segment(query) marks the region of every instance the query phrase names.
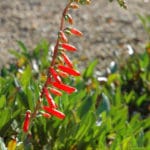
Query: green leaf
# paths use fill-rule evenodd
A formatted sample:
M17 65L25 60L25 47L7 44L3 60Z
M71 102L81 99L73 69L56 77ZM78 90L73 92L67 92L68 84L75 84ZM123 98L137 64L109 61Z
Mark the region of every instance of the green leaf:
M19 90L17 94L17 99L19 102L18 101L18 105L20 101L22 106L22 103L24 107L28 109L29 108L28 99L27 95L26 94L23 90Z
M21 77L21 81L20 81L22 85L22 88L23 86L25 90L26 86L27 88L30 82L31 76L32 76L31 67L29 66L27 66L23 72Z
M143 102L144 101L145 101L147 97L148 100L147 95L148 94L145 94L141 96L142 97L137 98L137 102L136 102L139 107Z
M34 94L30 86L26 88L26 92L29 106L29 108L32 112L34 109L35 103L34 98Z
M24 150L25 149L24 146L23 142L19 142L16 147L16 150Z
M91 63L90 64L86 69L83 76L86 78L92 77L94 73L94 70L97 64L98 64L98 60L95 60Z
M100 102L101 100L101 102L99 106L96 111L96 112L98 115L104 111L108 112L110 109L110 102L108 98L105 94L102 94L101 98Z
M87 113L89 112L86 113L86 114L82 119L80 123L80 125L78 129L76 136L75 134L75 140L76 138L79 142L85 135L87 135L92 126L95 121L95 118L92 112Z
M117 73L112 73L114 74L110 74L108 77L108 82L106 82L110 85L112 82L117 81L120 79L120 75Z
M0 98L0 109L4 107L6 103L6 99L5 95L2 95Z
M133 99L135 95L135 92L133 90L129 93L128 93L124 96L125 100L126 103L130 103Z
M10 113L11 115L11 113L9 108L4 108L6 109L0 110L0 118L1 122L0 125L0 129L8 122L11 117Z
M114 100L116 105L119 106L122 102L122 97L123 99L120 87L118 87L117 89L116 87L115 99L116 100Z
M17 41L18 44L21 49L24 53L27 53L28 50L22 41Z
M89 97L88 98L83 100L82 104L79 109L78 112L78 114L80 117L81 118L86 115L89 110L90 112L90 110L93 105L92 101L93 103L92 99L93 101L92 96L91 96Z
M14 55L15 57L19 59L21 56L21 54L17 52L19 51L11 49L9 50L10 54Z
M132 139L130 138L132 137L129 137L125 138L122 142L122 150L126 150L129 149L129 146Z

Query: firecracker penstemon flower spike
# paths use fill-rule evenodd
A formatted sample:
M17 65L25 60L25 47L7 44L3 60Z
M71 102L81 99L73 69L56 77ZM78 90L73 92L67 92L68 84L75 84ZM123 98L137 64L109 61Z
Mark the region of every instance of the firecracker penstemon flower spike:
M67 37L68 33L70 35L80 36L84 35L79 30L73 27L65 27L65 24L68 24L72 25L74 21L73 20L72 16L67 12L71 9L77 9L79 8L79 4L89 4L90 0L69 0L69 1L64 10L62 14L62 15L59 32L58 31L58 36L54 50L51 63L47 71L47 78L41 90L40 95L34 110L32 113L29 109L26 113L23 125L23 132L28 133L29 128L30 130L30 125L35 118L40 115L46 118L50 118L54 116L60 119L64 119L66 115L62 112L57 109L59 109L58 105L54 102L53 96L62 96L62 91L67 92L65 93L70 94L77 91L76 88L73 87L65 83L64 84L62 78L66 78L70 76L78 76L81 74L76 70L75 70L72 62L69 58L66 53L69 52L74 52L78 49L76 47L70 44L69 45L69 41ZM44 104L46 103L42 101L46 101L47 105Z

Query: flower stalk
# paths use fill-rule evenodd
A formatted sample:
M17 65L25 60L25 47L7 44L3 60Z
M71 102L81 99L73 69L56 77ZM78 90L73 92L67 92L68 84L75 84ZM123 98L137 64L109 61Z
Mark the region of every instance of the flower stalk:
M89 0L70 0L67 4L62 14L60 25L60 30L59 28L58 36L56 41L56 45L55 45L51 63L47 71L47 78L44 84L40 93L39 100L38 100L34 110L32 113L29 109L26 113L26 114L23 126L23 130L26 134L29 130L32 122L40 113L42 117L48 118L52 118L50 117L54 116L60 119L64 119L66 115L58 110L59 108L55 102L52 96L62 96L62 91L66 92L66 93L70 94L77 91L76 88L73 87L64 83L62 79L71 76L80 76L79 72L72 67L74 67L72 62L67 55L66 52L74 52L78 49L76 47L70 44L69 43L66 32L70 32L72 36L73 35L80 36L84 35L77 29L72 27L68 27L64 26L67 25L64 23L69 23L71 26L73 23L73 19L71 15L68 13L69 9L75 9L79 8L79 4L89 2ZM43 102L45 100L47 104L46 106Z

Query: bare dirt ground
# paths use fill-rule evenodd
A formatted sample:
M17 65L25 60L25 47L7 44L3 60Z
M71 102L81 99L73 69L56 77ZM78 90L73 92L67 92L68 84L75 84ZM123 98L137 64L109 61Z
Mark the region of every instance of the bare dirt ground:
M84 37L80 39L74 38L72 43L78 48L78 53L73 55L78 58L81 69L90 61L96 59L100 60L99 61L98 69L104 69L111 61L115 59L114 53L118 53L118 54L122 59L127 53L126 45L129 44L138 52L144 51L144 45L147 39L147 36L144 30L140 21L137 16L137 14L150 14L150 0L127 0L128 10L125 10L119 6L116 2L110 3L106 0L93 0L91 5L85 6L81 6L81 8L73 13L73 17L75 21L74 26L79 29L84 33ZM0 0L0 65L1 67L11 61L12 57L9 53L9 49L14 49L19 50L16 41L20 40L24 42L28 48L32 50L36 45L38 43L44 38L48 39L50 43L54 44L57 36L61 14L67 0L13 0Z

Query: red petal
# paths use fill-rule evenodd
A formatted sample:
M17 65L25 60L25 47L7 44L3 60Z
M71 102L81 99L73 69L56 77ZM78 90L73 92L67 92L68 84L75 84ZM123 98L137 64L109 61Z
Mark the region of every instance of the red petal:
M44 110L52 115L53 115L59 118L60 119L64 119L65 118L65 114L55 109L50 108L46 106L43 106L43 110Z
M50 67L49 69L51 74L52 74L53 77L55 81L59 82L60 83L61 82L61 78L59 77L57 73L54 69L55 68Z
M64 66L61 65L57 67L60 69L60 70L65 72L71 75L76 76L80 76L80 72L77 71L71 68Z
M66 92L69 94L70 94L76 91L76 88L63 84L64 83L53 82L52 85L57 88Z
M68 66L72 68L73 67L73 63L72 62L69 58L65 53L62 53L63 58L65 62Z
M50 92L53 94L58 96L62 96L62 93L56 89L52 88L50 88Z
M51 84L51 78L47 78L46 83L47 84Z
M71 15L69 14L68 13L65 17L65 19L69 22L67 23L73 24L73 19Z
M77 36L83 36L83 33L79 31L79 30L75 28L71 28L70 31L71 33Z
M62 43L61 45L63 49L64 48L65 50L72 51L76 51L76 48L75 47L71 45L66 43Z
M48 103L50 107L54 108L58 108L57 107L53 99L49 93L48 89L46 88L44 88L43 91L46 97Z
M29 109L26 113L26 114L23 126L23 131L26 132L29 130L30 120L31 115L31 111Z
M43 111L42 116L46 118L50 118L52 116L48 113L44 112Z
M64 72L59 70L58 73L61 77L65 78L69 76L68 74Z
M60 31L59 34L59 38L61 41L62 42L67 43L68 41L68 40L63 31Z

